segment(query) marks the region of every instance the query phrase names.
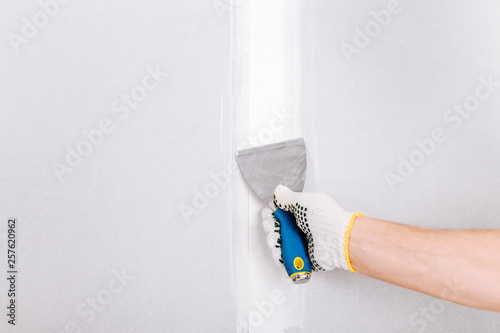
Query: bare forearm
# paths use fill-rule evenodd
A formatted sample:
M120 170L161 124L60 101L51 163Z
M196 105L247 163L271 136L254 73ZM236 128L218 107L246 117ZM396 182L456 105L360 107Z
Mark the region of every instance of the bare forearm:
M353 267L360 273L394 284L457 303L478 308L496 311L500 311L500 230L458 231L421 229L365 217L358 217L355 221L350 237L350 257Z

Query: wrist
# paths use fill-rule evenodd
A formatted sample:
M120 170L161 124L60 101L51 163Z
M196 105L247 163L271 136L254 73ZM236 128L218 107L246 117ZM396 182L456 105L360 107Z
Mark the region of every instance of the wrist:
M344 240L344 248L345 260L347 268L345 268L349 270L352 272L356 272L356 269L355 269L351 260L350 247L352 229L353 229L355 222L358 218L362 218L365 216L361 213L355 213L351 215L349 223L345 232L343 242Z
M365 225L367 224L368 218L363 216L354 220L353 226L350 233L349 250L349 256L352 267L357 271L363 270L361 266L364 251L363 246L363 239L368 239L366 234L368 231Z

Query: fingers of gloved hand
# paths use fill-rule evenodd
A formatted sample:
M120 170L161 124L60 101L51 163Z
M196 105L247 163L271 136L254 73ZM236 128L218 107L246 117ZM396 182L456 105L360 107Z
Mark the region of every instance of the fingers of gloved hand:
M262 211L263 227L266 233L266 241L268 245L271 250L273 260L279 267L283 263L281 249L281 245L280 226L278 221L274 218L273 211L267 208Z
M305 203L309 202L308 198L318 195L314 193L307 193L293 192L287 187L283 185L278 185L275 190L274 195L277 207L290 212L294 213L296 220L297 224L301 231L307 235L310 231L309 230L309 226L307 223L307 206L304 206Z
M278 185L275 190L274 193L274 201L276 206L284 210L289 211L289 206L291 205L295 205L296 201L296 197L297 193L292 191L287 187L283 185Z
M308 243L308 254L311 261L313 270L316 271L322 270L322 267L316 262L314 254L315 250L315 244L311 230L317 217L317 211L322 211L337 206L337 205L328 195L320 193L313 193L293 192L287 186L279 185L275 190L275 197L274 197L278 207L287 211L293 212L295 216L297 225L302 232L306 235ZM325 206L320 204L324 202L328 202ZM321 207L317 210L317 206Z
M261 213L263 224L264 229L267 235L273 231L277 228L279 229L279 224L275 219L273 213L273 211L269 208L265 208Z
M297 206L297 204L307 207L314 205L320 204L331 209L338 209L340 208L337 202L331 197L325 193L294 192L287 187L283 185L278 185L274 192L274 202L277 207L287 211L293 211L294 206Z

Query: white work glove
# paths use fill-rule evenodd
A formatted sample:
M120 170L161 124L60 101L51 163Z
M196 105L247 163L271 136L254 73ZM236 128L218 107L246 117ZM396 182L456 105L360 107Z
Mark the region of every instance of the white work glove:
M351 266L348 254L349 236L354 220L357 216L363 216L359 213L355 214L344 210L327 194L319 193L312 193L294 192L285 186L279 184L274 193L274 202L277 208L294 213L298 226L307 236L309 257L314 271L332 270L336 268L348 269L355 271ZM272 251L272 256L275 262L279 265L283 264L281 252L281 240L279 223L274 217L272 209L266 208L262 212L264 230L267 234L267 242Z

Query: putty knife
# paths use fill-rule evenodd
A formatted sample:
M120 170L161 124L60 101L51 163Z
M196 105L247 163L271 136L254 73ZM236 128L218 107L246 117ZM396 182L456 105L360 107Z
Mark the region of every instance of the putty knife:
M274 210L273 195L276 186L282 184L297 192L301 192L304 188L307 165L306 150L303 138L299 138L259 147L241 150L237 152L236 157L243 175L247 182L254 191L266 204L270 204ZM282 255L286 271L293 282L297 284L309 282L312 270L307 251L307 240L305 235L297 226L294 214L277 208L273 215L280 224L281 242Z

